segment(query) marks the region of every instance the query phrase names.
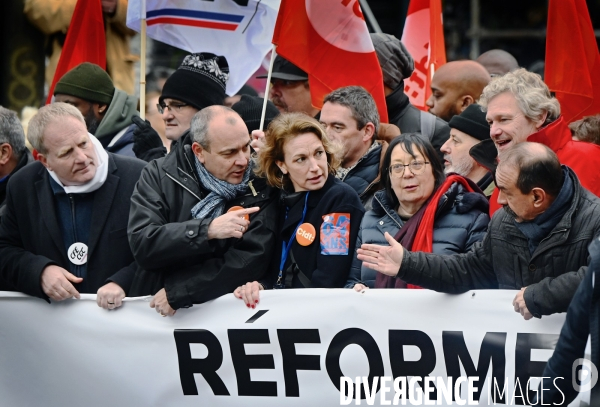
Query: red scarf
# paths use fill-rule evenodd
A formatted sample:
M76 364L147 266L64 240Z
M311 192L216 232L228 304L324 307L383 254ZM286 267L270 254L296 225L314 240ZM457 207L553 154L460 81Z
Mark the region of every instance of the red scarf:
M406 250L431 253L433 248L433 236L435 217L439 204L440 198L446 193L453 183L459 183L469 192L475 192L475 190L467 179L461 176L452 174L448 176L442 184L428 200L424 204L403 226L394 238L403 245ZM408 284L398 278L387 276L377 272L375 288L399 288L420 289L421 287L412 284Z

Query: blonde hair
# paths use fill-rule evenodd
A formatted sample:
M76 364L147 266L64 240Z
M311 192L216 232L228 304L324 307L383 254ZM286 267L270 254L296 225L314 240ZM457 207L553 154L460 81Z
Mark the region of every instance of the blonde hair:
M57 119L63 117L73 117L83 123L85 128L85 121L83 116L79 110L70 104L60 102L56 102L42 107L35 116L33 116L29 122L27 134L27 139L34 149L43 154L48 153L43 143L43 137L46 127Z
M288 175L285 176L277 165L277 161L284 161L284 145L290 140L302 134L311 133L316 135L322 143L325 150L330 174L334 174L339 166L341 161L339 155L341 151L341 147L336 143L334 143L327 137L326 133L317 120L303 113L283 113L275 118L270 124L265 135L265 146L260 150L255 171L257 175L265 177L271 186L283 189L292 185Z
M494 78L484 89L480 98L479 103L484 111L487 111L487 106L492 99L502 93L509 92L515 97L520 109L526 117L533 121L537 120L547 112L546 123L550 123L560 116L560 105L557 99L552 96L549 89L538 74L533 73L521 68L499 77Z

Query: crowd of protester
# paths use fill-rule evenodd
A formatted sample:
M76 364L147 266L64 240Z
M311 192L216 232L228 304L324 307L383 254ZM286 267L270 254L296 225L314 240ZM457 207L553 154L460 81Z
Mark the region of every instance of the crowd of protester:
M224 57L206 53L188 54L177 70L158 69L148 77L148 120L139 119L136 99L120 88L117 70L109 74L96 65L84 62L64 75L54 87L54 103L42 107L29 123L26 135L36 159L26 146L24 132L16 114L0 106L0 287L55 301L96 292L98 305L110 311L120 307L125 296L154 296L150 304L161 316L232 293L251 309L259 302L261 290L299 288L346 288L361 292L373 288L429 289L455 294L473 289L519 289L511 306L526 319L571 310L563 335L569 358L581 355L591 325L596 331L597 320L587 323L595 299L590 258L597 263L600 228L600 129L598 115L567 124L561 115L561 107L539 75L521 69L511 55L498 49L484 53L475 61L451 61L434 73L427 113L411 105L402 82L414 71L414 61L402 43L390 34L371 35L381 67L390 123L381 123L375 101L365 89L353 85L328 93L320 110L311 105L309 75L280 56L275 59L263 132L260 127L263 99L246 90L232 97L225 93L230 68ZM555 355L548 367L555 375L565 363ZM31 19L42 21L33 1L27 3Z

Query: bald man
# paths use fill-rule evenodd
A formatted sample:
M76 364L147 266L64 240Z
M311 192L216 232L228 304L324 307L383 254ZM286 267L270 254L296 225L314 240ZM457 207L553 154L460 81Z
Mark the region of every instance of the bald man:
M519 64L513 55L503 50L498 49L494 49L483 53L475 60L478 62L486 69L491 77L500 76L519 68Z
M479 98L484 88L491 80L490 76L484 67L480 64L474 61L453 61L441 66L435 73L431 83L431 87L432 93L426 103L429 108L429 112L448 122L452 117L461 113L470 105L476 102Z
M501 192L499 200L504 207L493 216L483 241L465 254L445 255L407 251L390 235L386 233L387 246L363 244L357 253L363 265L386 275L399 278L407 283L446 293L458 293L473 289L520 289L513 301L514 310L527 319L566 311L573 296L586 272L589 261L588 246L600 232L600 199L582 187L575 173L569 168L561 165L555 153L542 144L523 142L504 152L496 172L496 183Z

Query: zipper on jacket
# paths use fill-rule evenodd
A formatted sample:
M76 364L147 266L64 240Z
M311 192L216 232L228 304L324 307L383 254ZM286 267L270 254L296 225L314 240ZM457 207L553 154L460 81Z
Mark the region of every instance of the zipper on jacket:
M70 201L72 220L72 227L74 239L74 243L78 242L78 239L76 230L76 223L75 208L74 199L72 194L68 194L68 196ZM79 275L80 273L80 266L76 265L72 263L74 266L76 271L75 275Z
M191 176L195 181L198 185L200 185L200 181L199 180L195 174L195 166L192 165L187 155L184 151L184 157L186 160L190 169L192 170L192 175ZM180 169L182 172L186 173L186 172ZM189 174L188 176L190 176Z
M375 196L374 195L374 199L378 200L377 201L384 210L384 211L388 217L390 217L391 220L397 224L400 229L402 228L402 225L400 224L395 220L393 216L391 216L387 209L385 205L383 205L381 201Z
M184 185L171 175L169 173L165 172L166 175L172 180L186 190L200 201L203 198L201 198L196 194Z

